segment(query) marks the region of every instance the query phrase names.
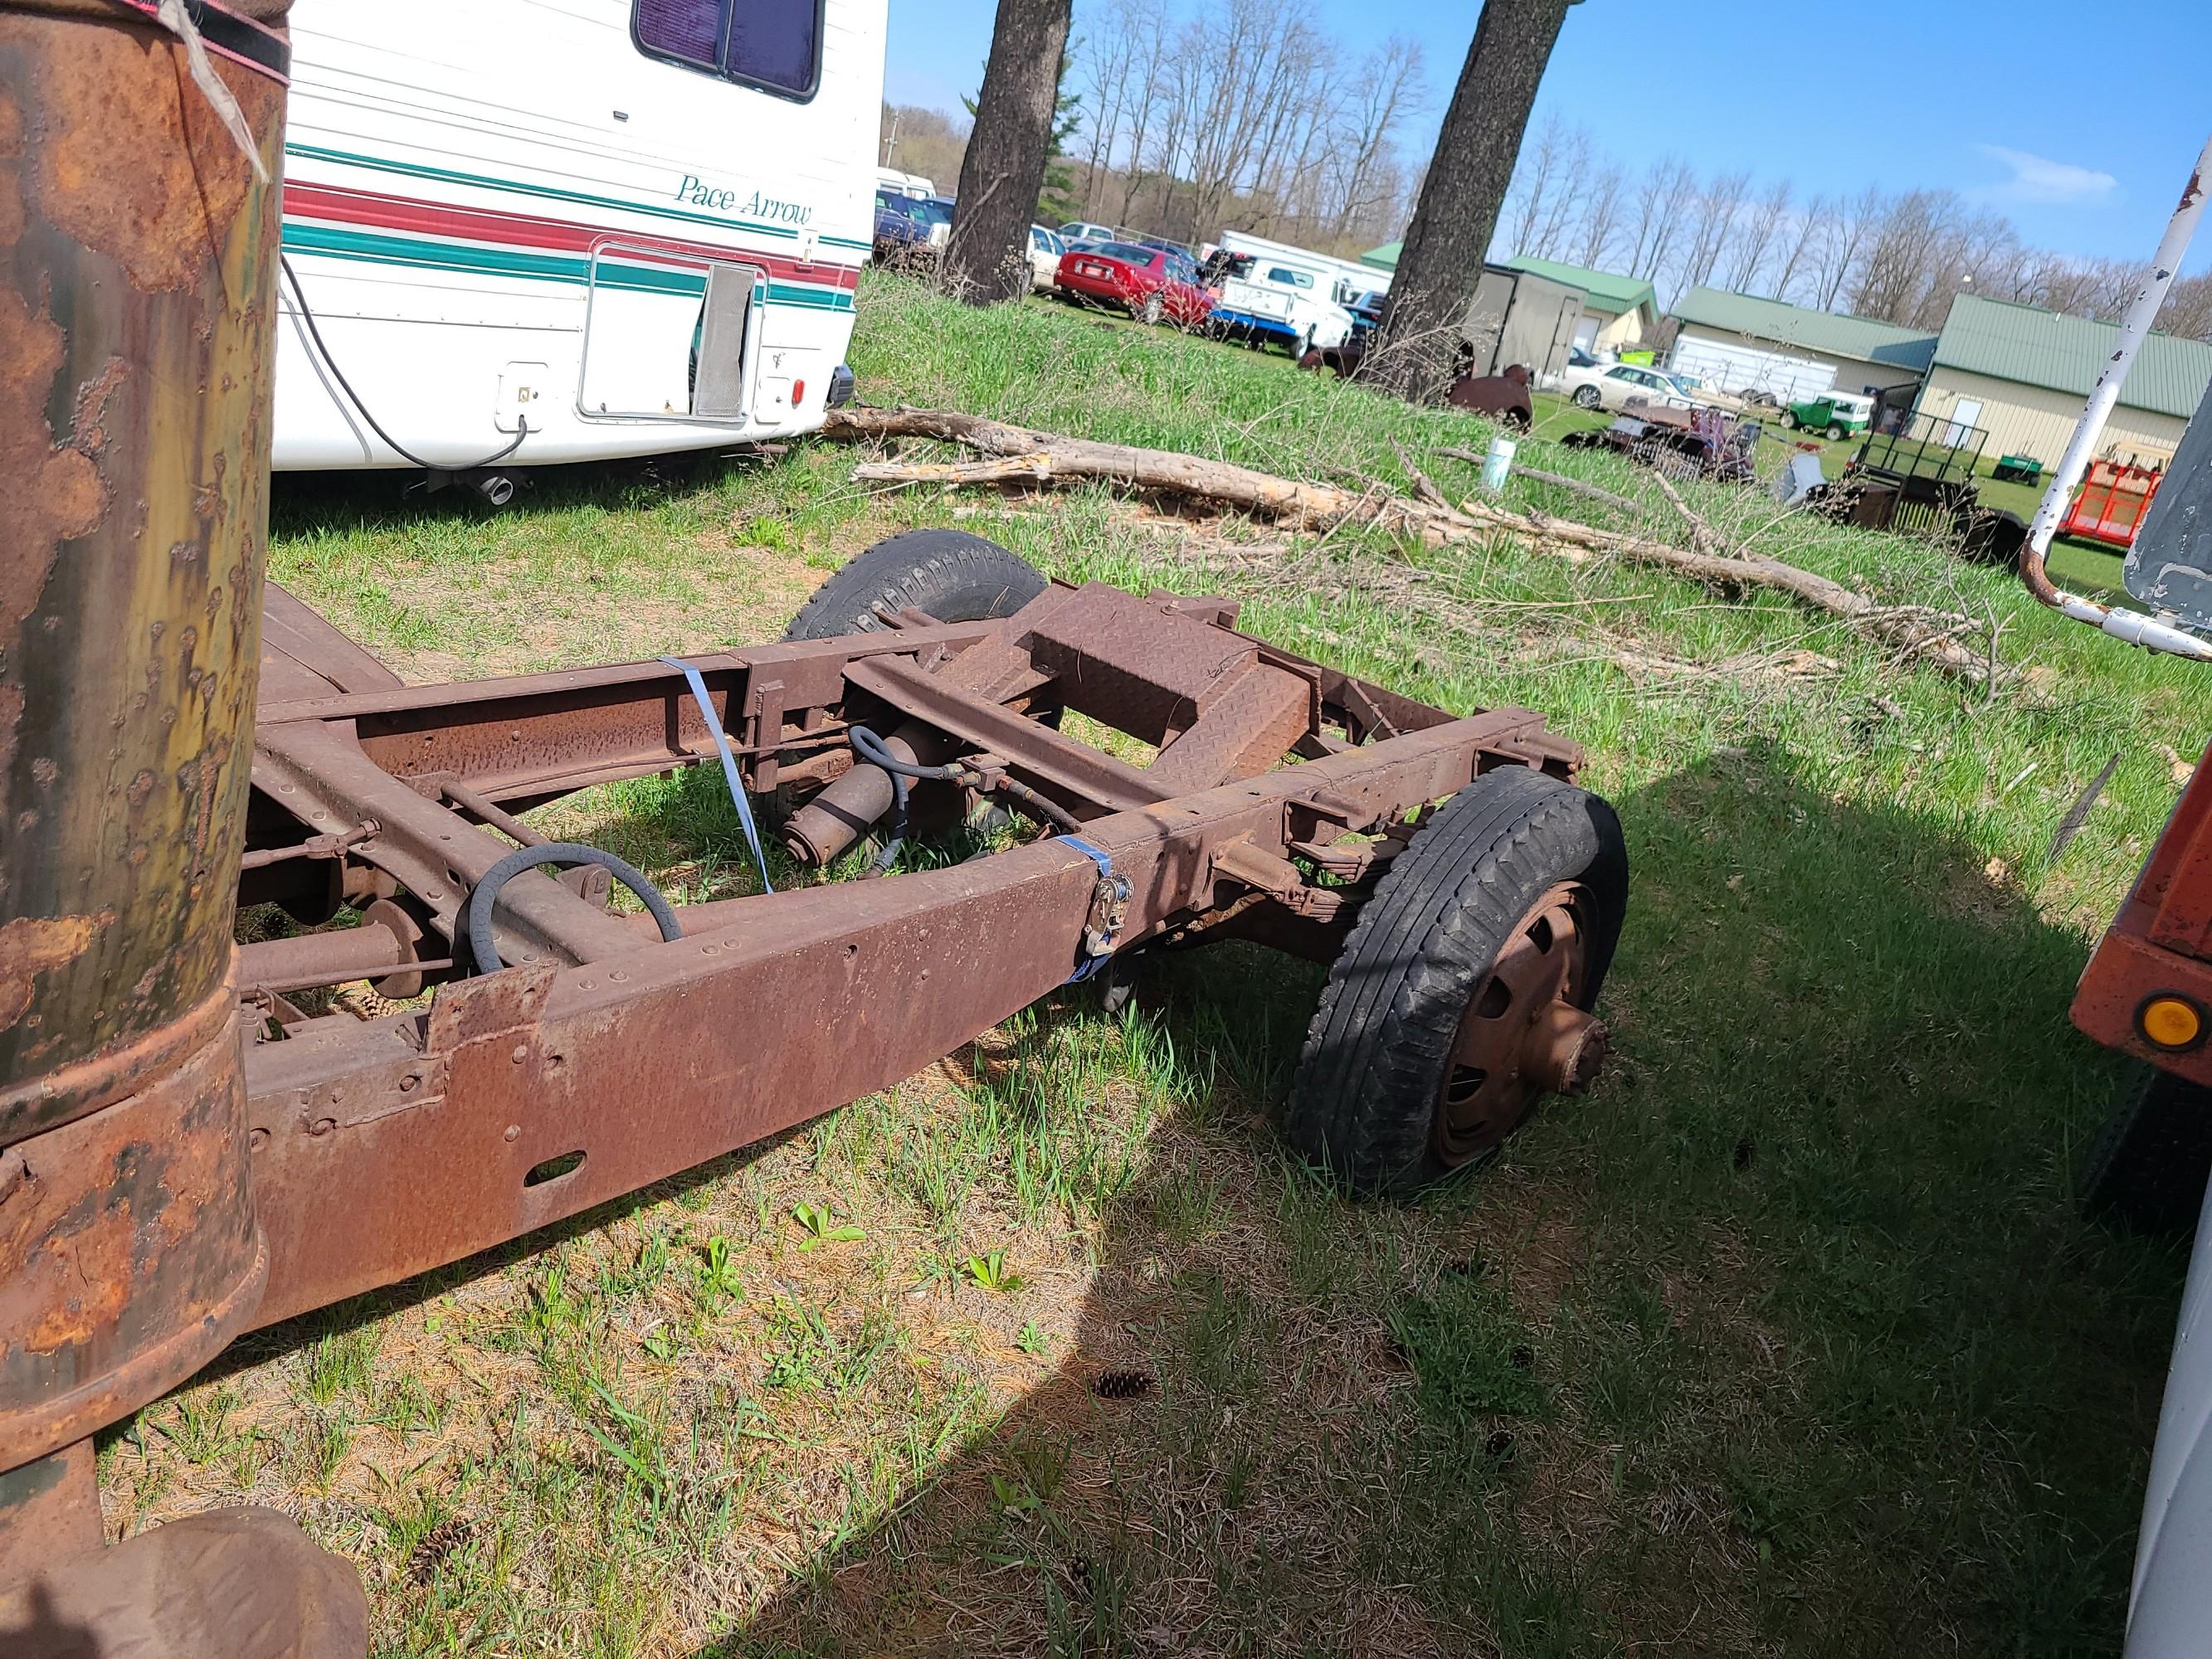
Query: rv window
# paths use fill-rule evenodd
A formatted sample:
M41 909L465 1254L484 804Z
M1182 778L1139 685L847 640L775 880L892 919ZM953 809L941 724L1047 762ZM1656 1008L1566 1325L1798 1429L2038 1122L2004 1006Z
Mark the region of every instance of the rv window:
M634 33L638 45L649 54L669 57L777 94L809 100L818 82L823 0L634 0Z
M821 0L734 0L724 70L730 77L793 95L807 98L814 91L818 70Z
M717 67L720 31L720 0L636 0L635 20L635 39L648 51L669 55L708 68Z

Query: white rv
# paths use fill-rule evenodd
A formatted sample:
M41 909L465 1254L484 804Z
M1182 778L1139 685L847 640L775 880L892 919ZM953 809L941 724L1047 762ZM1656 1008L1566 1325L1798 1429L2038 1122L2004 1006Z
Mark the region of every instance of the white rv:
M703 448L802 432L819 425L850 340L857 278L871 243L887 0L747 0L741 16L720 0L296 0L286 164L274 451L278 469L519 466Z

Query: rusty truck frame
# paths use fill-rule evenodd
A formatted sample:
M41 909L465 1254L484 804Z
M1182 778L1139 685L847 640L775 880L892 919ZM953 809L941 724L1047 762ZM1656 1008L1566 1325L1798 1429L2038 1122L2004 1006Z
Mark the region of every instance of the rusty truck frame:
M268 1510L210 1510L107 1545L92 1437L191 1376L240 1334L509 1241L894 1084L1027 1006L1140 948L1243 938L1331 965L1285 1121L1293 1145L1358 1186L1417 1185L1492 1152L1544 1093L1586 1084L1605 1048L1593 1008L1626 902L1626 859L1611 808L1572 786L1582 754L1522 708L1452 715L1239 632L1229 601L1052 583L975 537L893 538L846 568L782 641L686 659L412 686L264 576L285 0L12 0L0 9L0 1644L13 1655L352 1656L366 1651L366 1603L353 1571ZM680 908L611 854L547 839L526 814L595 785L718 767L750 836L752 800L772 801L796 882ZM893 872L902 836L999 812L995 840L965 860ZM239 907L275 905L296 930L238 943ZM1147 748L1140 765L1075 735L1097 727ZM335 1009L319 991L366 981L380 994ZM647 915L611 906L613 880L635 890Z

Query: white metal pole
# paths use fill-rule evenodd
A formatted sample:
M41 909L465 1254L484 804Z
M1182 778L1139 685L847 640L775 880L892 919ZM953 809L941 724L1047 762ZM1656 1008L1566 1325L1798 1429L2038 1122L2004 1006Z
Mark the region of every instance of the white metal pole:
M2074 490L2081 483L2128 372L2164 302L2183 256L2207 207L2207 173L2212 173L2212 139L2207 140L2143 280L2124 315L2116 347L2094 385L2086 408L2032 522L2021 561L2029 587L2044 603L2118 637L2148 648L2212 660L2212 644L2193 635L2131 611L2119 611L2056 590L2043 573L2045 555Z

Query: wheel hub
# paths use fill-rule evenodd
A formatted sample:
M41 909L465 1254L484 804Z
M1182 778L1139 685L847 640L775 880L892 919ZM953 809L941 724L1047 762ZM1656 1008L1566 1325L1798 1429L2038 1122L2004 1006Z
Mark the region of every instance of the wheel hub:
M1541 1094L1583 1092L1595 1079L1608 1050L1607 1029L1577 1001L1587 981L1589 895L1578 883L1556 884L1536 902L1511 932L1468 1001L1452 1044L1437 1104L1433 1137L1438 1155L1449 1164L1461 1164L1495 1150L1528 1115Z

